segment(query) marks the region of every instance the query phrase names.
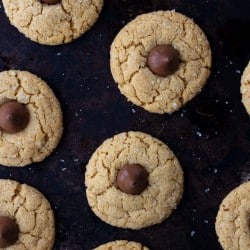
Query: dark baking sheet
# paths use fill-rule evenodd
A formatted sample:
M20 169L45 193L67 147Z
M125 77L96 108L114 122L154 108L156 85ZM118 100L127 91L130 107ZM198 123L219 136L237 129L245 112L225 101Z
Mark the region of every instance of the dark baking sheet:
M243 107L239 90L241 74L250 57L250 0L244 0L161 0L157 1L149 0L106 0L103 10L95 26L81 38L69 44L55 47L42 46L27 39L8 23L0 0L0 70L18 69L31 71L46 80L55 92L61 103L64 116L64 134L60 144L56 151L44 161L24 168L17 169L0 167L0 177L14 179L37 187L50 201L55 213L56 223L56 239L54 249L67 250L91 249L105 242L120 239L137 240L154 250L180 250L185 249L213 250L220 249L214 229L215 218L220 201L232 189L244 181L250 179L250 119ZM109 66L109 49L112 41L119 30L129 21L139 14L156 10L167 10L175 9L192 18L200 25L207 35L213 51L213 65L211 77L200 95L179 111L171 115L161 115L151 114L127 102L113 82ZM166 142L179 158L185 173L185 192L181 203L171 217L161 224L137 231L119 229L100 221L92 212L86 200L84 181L85 166L90 156L103 140L117 133L129 130L138 130L146 132Z

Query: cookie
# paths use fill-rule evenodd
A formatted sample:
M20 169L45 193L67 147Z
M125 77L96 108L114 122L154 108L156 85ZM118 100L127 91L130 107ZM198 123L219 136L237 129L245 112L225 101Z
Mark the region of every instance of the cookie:
M41 161L50 154L56 147L61 137L63 129L62 120L62 114L60 105L53 92L45 82L33 74L23 71L9 70L11 71L0 72L0 109L6 103L10 101L16 101L21 104L25 105L29 113L29 121L26 127L22 131L15 133L9 133L0 128L0 165L20 167L33 163Z
M181 14L174 11L159 11L141 15L126 25L118 34L112 44L110 54L110 62L112 75L122 94L126 96L128 100L150 112L162 114L163 113L171 113L179 109L200 92L202 88L205 84L210 74L211 62L211 52L209 43L203 31L189 18ZM173 49L162 52L158 47L158 51L152 51L159 46L169 46ZM162 71L166 71L167 76L162 77ZM170 60L172 61L171 65L165 64Z
M114 226L124 228L138 229L155 224L160 223L169 216L177 206L182 196L184 182L182 169L177 159L170 149L162 142L145 133L132 131L132 132L123 133L116 135L112 138L106 140L94 153L90 159L86 167L85 179L86 191L88 202L94 213L102 220ZM117 176L123 167L129 165L140 165L148 172L148 184L146 188L136 195L131 194L128 192L121 191L117 184ZM132 172L128 172L123 175L125 182L127 188L137 182L130 179Z
M229 193L224 199L221 204L217 215L216 222L216 232L218 236L220 243L224 250L250 250L250 181L240 185Z
M55 226L53 212L49 203L47 200L39 191L32 187L25 184L21 184L15 181L11 180L6 180L0 179L0 216L6 216L14 220L18 226L18 235L17 239L15 243L6 248L0 248L0 249L17 250L26 250L31 249L36 250L48 250L52 249L55 237Z
M242 102L245 107L248 114L250 115L250 60L244 71L241 78L241 89L242 98Z
M131 241L122 240L119 240L111 242L98 246L100 247L98 247L93 250L149 250L148 248L143 246L139 243Z
M96 21L102 8L103 0L53 0L3 0L3 5L6 13L12 25L13 25L23 34L30 39L41 44L48 45L57 45L71 42L73 40L79 37L89 29Z

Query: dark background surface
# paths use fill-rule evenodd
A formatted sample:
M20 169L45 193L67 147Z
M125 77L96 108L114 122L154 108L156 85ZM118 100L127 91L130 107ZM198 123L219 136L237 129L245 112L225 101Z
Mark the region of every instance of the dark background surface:
M120 239L125 239L139 241L153 250L181 250L192 249L213 250L220 249L214 229L215 217L222 198L231 190L243 182L250 179L250 120L242 104L239 88L241 74L250 57L250 0L244 0L154 0L106 0L103 10L95 26L79 39L69 44L55 47L44 46L31 42L10 25L0 0L0 71L12 69L26 70L36 74L46 81L51 86L61 103L64 116L64 134L58 149L43 162L19 169L0 167L0 178L10 178L36 187L48 198L55 212L56 224L56 239L54 249L67 250L89 250L105 242ZM139 14L156 10L168 10L175 9L192 18L206 33L210 42L213 54L213 65L210 79L200 95L179 111L171 115L159 115L149 113L129 103L120 93L111 76L109 65L109 48L115 36L124 25ZM94 150L107 138L117 133L131 130L140 130L155 136L168 144L178 157L185 173L185 190L183 199L174 214L163 223L139 231L125 230L113 227L99 220L92 212L86 200L84 181L85 166Z

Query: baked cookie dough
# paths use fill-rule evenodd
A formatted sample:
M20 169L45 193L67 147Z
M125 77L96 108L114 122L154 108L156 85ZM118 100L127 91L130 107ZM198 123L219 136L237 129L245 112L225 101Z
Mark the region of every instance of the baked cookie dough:
M242 98L242 102L244 105L248 114L250 115L250 60L244 71L241 78L241 89Z
M7 216L15 220L18 226L19 230L18 238L16 242L12 245L6 248L2 248L0 249L17 250L48 250L52 249L55 237L55 229L53 212L49 203L47 200L39 191L32 187L25 184L21 184L15 181L11 180L6 180L0 179L0 216Z
M29 112L30 119L26 128L18 133L8 133L1 129L0 130L0 165L20 167L33 163L41 161L49 155L55 148L59 142L63 131L62 116L60 105L53 92L45 82L33 74L23 71L8 70L0 73L0 105L11 100L14 100L20 103L25 104Z
M57 45L71 42L74 39L79 37L89 29L96 21L102 8L103 0L63 0L54 5L48 5L39 0L3 0L3 4L6 14L9 18L12 25L14 25L19 31L32 40L41 44L50 45Z
M161 141L145 133L132 131L132 132L123 133L116 135L112 138L108 139L95 151L86 167L85 182L88 202L94 213L105 222L118 227L125 228L138 229L155 224L160 223L169 216L177 206L182 196L184 183L182 169L177 159L170 149ZM145 168L148 173L148 179L149 185L140 195L134 195L128 194L119 190L116 183L117 174L124 164L139 164Z
M112 75L122 94L126 96L128 100L150 112L159 113L171 113L179 109L200 92L202 88L205 84L210 74L211 62L211 52L208 40L202 30L189 18L181 14L174 11L159 11L141 15L126 25L118 34L112 44L110 54L111 57L110 62ZM150 70L147 61L150 51L159 45L171 45L179 52L181 60L178 71L166 77L162 77L155 74Z
M218 236L220 243L224 250L250 250L250 181L241 185L230 192L224 199L221 204L217 215L216 222L216 232Z
M111 242L98 246L100 247L98 247L93 250L149 250L148 248L143 246L139 243L131 241L122 240L119 240Z

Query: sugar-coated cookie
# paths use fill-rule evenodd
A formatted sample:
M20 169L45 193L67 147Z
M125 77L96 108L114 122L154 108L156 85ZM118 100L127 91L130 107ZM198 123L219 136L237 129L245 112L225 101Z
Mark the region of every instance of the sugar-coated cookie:
M250 250L250 181L242 184L230 192L224 199L221 204L217 215L216 222L216 232L218 236L220 243L224 250Z
M116 135L112 138L106 140L93 154L86 167L85 182L88 202L94 213L105 222L118 227L125 228L138 229L162 222L175 210L182 196L184 183L183 172L177 159L170 149L161 141L145 133L133 131Z
M126 96L128 100L150 112L159 113L171 113L179 109L200 92L202 88L205 84L210 74L211 62L211 51L208 40L203 32L193 20L175 11L159 11L146 14L140 15L124 27L118 34L114 40L111 47L110 56L111 71L114 79L118 86L122 94Z
M35 75L25 71L9 70L0 73L0 165L18 167L25 166L32 163L41 161L49 155L55 149L59 142L63 132L62 113L59 102L50 88L45 82ZM17 107L10 105L10 102L22 105L28 111L29 117L28 119L18 105ZM29 120L24 124L20 124L20 121L23 121L23 117Z
M71 42L74 39L79 37L89 29L96 21L102 8L103 0L3 0L3 4L6 14L9 18L10 22L22 33L27 37L36 42L46 45L57 45Z

